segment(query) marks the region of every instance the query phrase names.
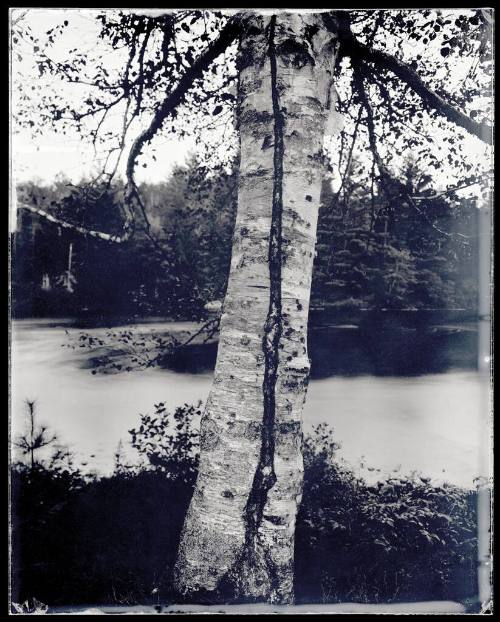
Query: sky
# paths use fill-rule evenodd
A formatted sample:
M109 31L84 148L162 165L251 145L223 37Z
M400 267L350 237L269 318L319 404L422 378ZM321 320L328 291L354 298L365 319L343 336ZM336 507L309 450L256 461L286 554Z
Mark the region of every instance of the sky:
M53 131L50 126L44 126L42 133L34 137L28 129L16 125L11 116L10 148L11 158L11 177L10 228L14 230L16 221L16 194L14 190L17 184L28 180L48 185L60 177L75 183L100 171L92 146L84 142L79 134L75 131L64 136ZM44 36L47 30L68 20L71 26L57 45L50 51L54 60L65 60L69 49L76 46L91 53L98 40L98 25L93 16L98 12L84 9L35 9L14 9L11 13L12 24L20 17L29 25L35 37ZM148 168L136 167L136 178L138 182L160 182L166 180L175 166L182 164L197 151L194 138L162 138L155 139L156 159L148 158ZM25 47L22 51L22 60L17 59L18 46L13 46L11 54L11 111L16 109L16 80L38 80L38 72L34 63L34 57ZM109 57L117 68L123 66L118 55ZM118 176L123 178L125 173L125 157L118 169ZM127 140L124 154L128 152L135 136L131 135ZM66 85L65 90L66 96L71 90L73 85Z
M99 169L92 146L84 142L76 132L65 136L56 133L48 126L44 126L42 134L34 138L28 130L17 126L11 122L11 190L17 183L31 180L49 184L60 176L68 178L75 183ZM13 9L11 13L12 22L20 18L31 27L33 35L44 37L47 30L68 19L69 26L50 52L54 60L65 61L70 49L75 47L91 55L99 44L98 33L100 28L93 16L99 11L80 9ZM138 181L160 182L166 180L175 165L184 163L190 155L197 152L194 138L180 139L164 136L155 137L156 161L149 157L147 161L147 168L137 167L136 176ZM16 109L16 80L35 81L40 80L33 56L28 46L13 45L11 56L11 110ZM489 155L483 143L474 137L465 136L466 156L476 162L487 162ZM456 65L453 72L448 78L450 89L459 86L469 68L470 60ZM123 66L123 59L119 53L109 54L109 66L117 69ZM65 85L65 96L81 96L73 85ZM125 154L141 127L136 124L135 131L131 136L125 150ZM407 48L411 53L420 52L415 42ZM443 174L443 179L453 178L453 169ZM124 176L124 158L118 170L119 175ZM434 132L438 150L441 137ZM121 119L118 114L114 125L118 129ZM337 185L339 177L335 173L332 186ZM15 212L15 200L13 196L11 213ZM142 127L149 119L141 119Z
M13 171L16 181L37 180L49 183L59 175L63 175L76 182L84 175L89 175L95 169L94 154L92 147L83 143L76 131L73 136L62 136L48 128L44 129L43 134L35 138L24 128L12 127L12 145ZM98 26L92 16L96 11L77 9L70 10L54 9L31 9L24 15L26 9L18 9L11 14L14 21L20 13L30 26L35 36L42 35L56 24L68 19L71 28L61 41L62 45L50 52L55 60L64 60L68 50L76 45L90 50L96 45ZM157 145L162 148L157 154L157 161L148 160L148 167L137 171L137 180L142 181L161 181L166 179L175 164L181 164L195 148L194 139L176 140L163 140ZM24 50L21 63L13 55L12 62L13 77L20 75L37 81L38 75L32 60ZM116 67L121 66L118 55L115 63ZM132 137L128 142L129 147L132 141ZM73 88L68 84L67 89ZM120 171L124 172L123 165Z
M17 182L32 180L50 183L59 176L67 177L72 181L76 182L83 176L88 176L95 169L92 150L84 148L79 137L69 138L48 130L34 140L28 133L24 131L12 136L12 150L14 162L14 175ZM161 151L157 153L157 160L151 162L146 170L138 169L137 180L157 182L166 180L174 165L184 163L188 156L195 151L194 139L173 140L162 140ZM132 141L128 140L128 148Z

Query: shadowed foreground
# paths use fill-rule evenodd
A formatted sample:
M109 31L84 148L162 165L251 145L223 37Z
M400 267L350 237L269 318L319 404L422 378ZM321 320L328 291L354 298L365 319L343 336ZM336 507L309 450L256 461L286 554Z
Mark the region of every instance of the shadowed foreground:
M142 468L125 466L118 455L114 475L102 479L85 477L70 464L55 457L51 462L14 466L12 478L12 560L12 599L14 603L36 600L52 608L87 603L108 606L166 606L180 601L172 586L173 570L181 529L190 499L197 470L198 435L191 422L200 414L199 407L180 407L171 415L163 404L157 404L155 416L143 415L137 429L131 431L132 443L148 461ZM352 603L375 604L435 601L454 601L477 610L477 579L476 493L450 485L434 485L427 477L392 477L371 486L353 474L335 455L338 447L328 426L322 424L304 439L305 482L296 528L294 585L297 604ZM202 606L218 603L202 602Z

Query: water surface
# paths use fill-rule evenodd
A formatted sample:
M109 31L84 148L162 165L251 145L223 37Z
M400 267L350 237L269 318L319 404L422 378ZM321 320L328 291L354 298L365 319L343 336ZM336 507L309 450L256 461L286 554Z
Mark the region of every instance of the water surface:
M304 412L305 431L322 421L331 424L340 443L339 458L346 460L370 480L389 472L409 473L417 470L428 476L466 486L472 485L474 478L486 472L488 411L487 388L470 364L471 335L466 335L457 352L447 344L443 355L441 334L432 357L432 344L427 336L425 356L431 361L440 361L438 373L420 373L426 362L410 366L407 375L394 374L405 366L394 362L411 356L418 344L414 335L402 344L381 343L379 352L362 337L352 337L354 328L346 328L314 333L310 341L313 371ZM182 371L158 368L108 375L91 373L89 366L90 351L65 347L78 331L68 322L41 320L21 320L13 322L12 335L11 429L13 437L25 428L26 422L25 399L35 400L39 421L57 432L61 440L68 444L86 469L107 472L113 467L113 456L120 438L127 445L129 438L128 430L138 425L140 413L153 412L153 404L164 400L169 408L206 399L211 385L213 360L216 345L209 347L206 361L195 351L198 373L189 373L189 361L181 364ZM158 323L134 327L146 331L185 330L193 327L188 323ZM90 334L101 335L104 329L89 329Z

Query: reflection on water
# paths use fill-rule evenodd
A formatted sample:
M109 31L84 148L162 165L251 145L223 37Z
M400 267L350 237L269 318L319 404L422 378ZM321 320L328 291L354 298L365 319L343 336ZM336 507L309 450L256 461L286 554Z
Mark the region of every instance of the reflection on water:
M445 479L461 485L471 485L474 477L481 474L481 454L485 452L483 431L489 419L481 397L485 390L475 369L475 332L446 329L419 331L405 330L372 338L360 329L342 328L314 331L310 338L310 353L312 360L312 378L304 412L305 430L325 420L332 425L342 446L338 456L349 462L371 479L398 468L402 474L416 470L438 479ZM174 369L156 369L110 375L92 375L85 365L90 355L86 350L62 348L73 329L59 322L22 320L14 322L12 333L12 354L11 419L13 436L21 431L25 422L24 399L36 399L40 422L57 431L61 439L69 443L81 461L100 471L112 469L113 454L120 439L127 442L129 429L137 425L139 412L152 412L153 403L164 401L171 407L206 399L211 383L216 346L195 347L177 360ZM157 331L190 329L189 323L157 324L153 326Z
M394 330L388 328L345 326L309 330L308 348L312 363L311 368L311 379L329 378L333 376L359 376L363 375L386 376L410 376L441 373L453 370L476 370L478 357L477 350L477 331L470 327L445 326L422 329L405 327ZM196 372L210 371L214 368L217 351L217 343L211 343L204 345L193 344L180 353L175 360L168 362L168 368L181 372Z

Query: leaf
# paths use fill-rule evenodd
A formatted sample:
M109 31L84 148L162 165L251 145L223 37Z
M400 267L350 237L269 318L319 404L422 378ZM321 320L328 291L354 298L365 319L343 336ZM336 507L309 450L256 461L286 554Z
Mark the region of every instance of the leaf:
M223 109L224 108L220 105L217 105L214 109L212 114L215 116L216 115L220 113Z

